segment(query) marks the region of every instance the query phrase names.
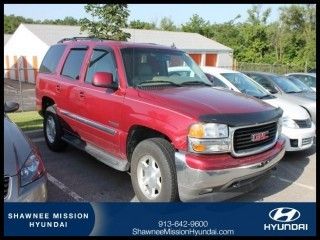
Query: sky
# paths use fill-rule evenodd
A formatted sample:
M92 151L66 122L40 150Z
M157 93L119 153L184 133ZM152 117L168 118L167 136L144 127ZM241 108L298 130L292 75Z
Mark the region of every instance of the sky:
M158 25L162 17L170 17L173 22L178 26L183 23L187 22L193 14L197 14L204 19L209 21L212 23L221 23L229 21L234 18L239 14L242 16L236 21L243 22L248 18L247 10L251 8L253 4L127 4L130 11L129 22L133 20L139 20L149 22L156 22ZM90 16L84 11L84 4L4 4L4 14L8 15L12 14L34 19L34 20L55 19L62 19L67 16L71 16L77 19L85 17L89 18ZM281 6L288 6L288 4L262 4L262 10L266 10L269 6L272 10L268 22L272 22L278 20L279 14L278 8Z

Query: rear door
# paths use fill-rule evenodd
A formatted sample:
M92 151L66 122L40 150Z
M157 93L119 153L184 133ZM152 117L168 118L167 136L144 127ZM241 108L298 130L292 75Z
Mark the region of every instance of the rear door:
M88 61L87 68L82 88L83 95L84 97L82 101L81 114L87 123L83 127L81 130L81 136L89 142L107 151L115 156L119 156L119 139L120 131L121 113L124 96L117 90L106 88L97 87L92 85L93 76L97 72L107 72L112 73L114 83L118 86L118 80L117 67L112 49L104 46L97 46L90 51L90 60Z
M84 75L83 71L80 70L83 68L87 52L88 52L88 46L84 45L74 45L68 49L67 55L64 62L61 67L60 72L60 81L57 82L56 87L56 91L60 96L60 103L58 107L59 113L64 119L64 127L69 130L75 135L79 136L79 129L81 128L81 124L78 117L80 113L80 109L83 107L81 101L82 97L81 90L81 80L83 79Z

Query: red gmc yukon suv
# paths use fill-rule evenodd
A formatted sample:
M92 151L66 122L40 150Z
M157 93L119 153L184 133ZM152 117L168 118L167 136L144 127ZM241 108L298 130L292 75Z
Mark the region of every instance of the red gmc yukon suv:
M177 49L151 44L142 44L94 39L73 38L62 40L50 47L42 62L36 82L36 101L37 109L44 117L44 134L48 147L54 151L61 151L69 144L85 151L109 166L118 170L130 172L133 188L139 201L199 201L203 200L218 201L233 197L251 190L267 176L284 155L284 140L280 138L282 110L250 97L232 91L213 89L210 82L194 61L184 52ZM170 73L170 68L181 66L191 68L188 72Z

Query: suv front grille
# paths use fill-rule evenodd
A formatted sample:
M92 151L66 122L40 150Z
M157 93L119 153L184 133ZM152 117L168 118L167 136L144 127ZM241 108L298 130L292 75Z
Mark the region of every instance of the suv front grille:
M307 120L294 120L295 122L299 127L300 128L311 128L311 120L309 119L305 119Z
M10 178L8 176L4 176L4 198L6 198L8 194L9 188L9 184Z
M277 122L267 124L258 126L241 128L234 131L233 144L233 146L235 153L248 152L252 150L259 150L259 147L263 147L268 145L274 142L277 134Z

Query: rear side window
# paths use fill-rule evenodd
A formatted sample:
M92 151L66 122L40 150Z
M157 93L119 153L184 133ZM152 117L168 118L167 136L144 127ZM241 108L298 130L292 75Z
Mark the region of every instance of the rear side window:
M79 79L81 67L87 50L85 49L71 49L65 62L62 70L61 75L65 76L72 79L77 80Z
M41 64L39 71L41 73L54 73L62 55L66 47L65 45L53 45L55 46L51 46L45 56Z

